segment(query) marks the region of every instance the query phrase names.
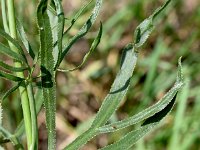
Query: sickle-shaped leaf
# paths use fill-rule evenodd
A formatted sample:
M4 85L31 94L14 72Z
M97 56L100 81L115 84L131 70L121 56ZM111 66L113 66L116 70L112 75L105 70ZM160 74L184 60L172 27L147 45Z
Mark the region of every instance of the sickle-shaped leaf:
M41 0L38 6L37 11L37 22L39 27L40 41L40 49L41 69L41 74L43 74L46 76L42 76L42 86L43 92L44 102L46 113L46 124L48 132L48 149L54 150L55 148L56 141L55 122L56 102L56 98L55 75L54 68L53 47L53 41L50 23L49 17L47 13L47 8L48 0Z
M85 55L81 63L81 64L74 68L66 70L60 69L57 70L63 72L73 71L78 69L82 67L88 59L95 49L96 49L100 42L102 34L102 22L100 25L100 28L97 36L94 40L90 48L90 49Z
M60 59L58 65L59 65L64 58L67 53L74 43L79 39L85 35L86 35L86 34L94 23L98 15L102 4L102 0L96 0L96 3L91 15L90 16L89 18L83 26L75 36L73 37L72 38L69 42L63 49L63 51Z

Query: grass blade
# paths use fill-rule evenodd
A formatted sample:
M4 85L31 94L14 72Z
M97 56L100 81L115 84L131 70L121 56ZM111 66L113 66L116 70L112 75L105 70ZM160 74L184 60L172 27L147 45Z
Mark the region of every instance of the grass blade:
M62 63L60 62L62 61L69 50L76 41L85 35L86 35L86 34L94 23L98 15L102 4L102 0L96 0L96 3L92 13L89 18L83 26L75 36L71 39L67 45L67 46L64 47L63 50L60 60L58 64Z
M81 63L81 64L74 68L66 70L60 69L57 70L63 72L73 71L78 69L82 67L88 59L95 49L96 49L100 42L102 34L102 22L100 25L100 28L97 36L94 40L90 48L90 49L85 55Z
M54 150L55 148L56 141L55 122L56 103L55 78L54 66L53 49L53 41L50 23L49 17L47 13L47 8L48 0L41 0L38 6L37 13L37 20L39 28L40 38L40 46L41 70L41 74L45 74L42 77L42 88L43 92L44 102L46 113L46 124L48 132L48 149Z

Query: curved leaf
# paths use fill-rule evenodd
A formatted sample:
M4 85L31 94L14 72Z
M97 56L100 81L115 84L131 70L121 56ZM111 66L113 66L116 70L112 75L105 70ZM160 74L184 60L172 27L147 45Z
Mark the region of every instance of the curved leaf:
M78 69L82 67L88 59L95 49L96 49L100 42L102 34L102 22L100 25L100 28L97 36L94 40L90 48L90 49L85 55L81 63L81 64L74 68L66 70L60 69L56 69L59 71L64 72L73 71Z
M172 88L164 95L164 97L155 104L144 110L133 116L123 120L117 122L111 123L113 124L106 125L98 129L98 132L102 133L113 132L123 128L127 127L131 125L137 124L137 123L142 121L152 116L161 111L165 108L167 107L167 106L172 100L177 93L182 87L184 83L183 82L182 74L181 59L179 59L178 71L177 76L176 82Z
M123 51L123 53L121 63L121 67L111 88L109 93L104 100L91 126L91 128L80 136L74 141L65 148L67 150L72 150L77 149L83 145L97 134L97 130L96 129L103 125L104 125L114 112L116 110L120 103L122 101L128 90L129 84L131 78L136 64L137 58L137 53L136 53L132 44L128 44Z
M86 34L94 23L98 15L102 4L102 0L96 0L96 3L92 13L89 18L83 26L79 31L69 42L63 49L62 51L63 51L60 59L58 65L59 65L64 58L67 53L74 43L79 39L85 35L86 35Z
M63 34L64 35L68 33L73 26L76 21L77 21L80 16L85 10L93 0L90 1L81 7L78 11L73 17L71 20L71 24L70 25Z
M175 102L176 96L175 96L166 107L159 112L148 118L147 119L142 125L139 129L135 130L132 131L128 133L122 138L118 141L113 144L107 146L101 149L102 150L114 150L129 149L140 139L150 131L157 125L158 125L161 120L170 112L173 107Z
M18 89L18 88L21 84L23 82L21 81L16 84L18 85L13 86L11 89L6 92L2 98L2 101L8 97L11 93Z
M104 148L101 149L104 150L114 150L129 149L141 138L145 135L151 130L169 113L173 107L175 102L177 93L183 85L183 79L181 62L181 58L180 57L178 64L177 80L174 86L163 98L163 99L158 102L154 105L142 111L136 115L132 117L126 119L109 125L108 124L106 129L104 125L104 127L100 128L102 130L98 130L102 133L111 132L113 132L119 129L135 124L144 120L145 120L140 129L132 131L128 133L122 138L118 141L113 144L109 145Z

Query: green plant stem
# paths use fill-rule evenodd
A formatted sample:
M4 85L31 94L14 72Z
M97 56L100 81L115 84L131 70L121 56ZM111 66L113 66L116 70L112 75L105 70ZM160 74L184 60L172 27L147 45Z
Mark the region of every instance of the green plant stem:
M7 21L6 9L6 5L5 0L1 0L1 5L2 15L3 25L5 32L9 34L9 29Z
M27 91L25 83L24 82L19 88L21 98L21 102L23 111L23 115L24 119L25 127L27 138L28 150L31 146L32 142L32 131L31 120L31 116L29 100ZM7 0L8 17L9 27L11 37L15 38L16 40L17 36L16 25L15 15L14 4L14 0ZM10 43L9 42L10 47L13 51L18 52L18 51L14 45ZM24 76L23 72L18 72L15 74L19 77L24 78ZM15 67L20 67L23 65L19 62L15 61L14 63Z
M38 131L37 120L37 116L36 109L35 100L33 92L32 83L30 82L27 87L28 94L30 107L31 114L32 128L32 142L31 149L37 150L38 148Z

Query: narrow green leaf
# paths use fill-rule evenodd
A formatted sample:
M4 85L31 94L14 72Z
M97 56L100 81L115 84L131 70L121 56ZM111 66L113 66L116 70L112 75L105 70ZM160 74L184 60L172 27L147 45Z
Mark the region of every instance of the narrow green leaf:
M169 4L171 0L167 0L164 5L157 9L156 9L154 13L146 19L138 26L137 27L134 34L134 39L135 47L139 48L140 47L144 44L153 30L154 26L154 22L156 18L167 6Z
M6 92L2 98L2 101L6 99L11 93L17 90L20 85L21 85L22 81L19 82L14 86Z
M56 18L54 22L51 21L51 27L52 29L55 28L55 32L53 32L53 37L54 37L53 41L54 45L54 50L53 48L54 53L55 71L57 67L58 67L60 58L61 58L62 50L62 40L63 36L64 26L65 21L64 14L61 2L60 0L53 0L55 7L56 13L57 15L55 16ZM52 18L50 17L49 17L50 19Z
M1 67L10 71L17 72L21 72L28 69L28 67L14 67L7 64L2 61L0 61L0 67Z
M72 150L77 149L83 145L89 140L95 136L97 132L95 129L99 128L100 126L104 125L114 112L115 111L126 94L128 90L129 84L131 78L136 64L137 58L137 53L135 52L132 44L128 44L130 45L127 45L123 51L123 52L120 71L118 73L109 93L104 100L91 126L91 128L80 136L74 141L65 148L67 150Z
M4 54L14 59L15 60L22 62L25 62L26 64L26 61L23 56L13 51L8 47L1 43L0 44L0 53Z
M85 55L81 63L81 64L74 68L66 70L60 69L57 70L63 72L73 71L78 69L82 67L88 59L95 49L96 49L100 42L102 34L102 22L100 25L100 28L97 36L94 40L90 48L90 49Z
M122 138L118 141L113 144L107 146L101 149L102 150L114 150L129 149L140 139L153 129L171 110L173 107L175 102L176 96L175 96L166 107L159 112L148 118L146 120L142 125L140 129L136 130L134 130L128 133Z
M130 132L120 140L115 143L105 147L100 150L129 150L131 147L133 145L148 132L158 124L159 123L153 123L145 126L139 127L141 128Z
M94 23L98 15L102 4L102 0L96 0L96 3L92 13L89 18L83 26L79 31L69 42L63 49L63 51L60 59L58 65L59 65L64 58L67 53L74 43L79 39L85 35L86 35L86 34Z
M23 44L27 51L30 55L33 60L35 59L35 54L30 44L30 42L29 42L23 26L21 22L18 20L16 20L18 33L21 40Z
M4 72L5 71L0 71L0 77L5 78L5 79L17 82L25 80L26 79L21 78L11 74Z
M23 61L27 64L28 64L27 60L22 48L18 43L18 41L14 39L8 34L2 30L0 30L0 36L1 36L13 44L18 50L20 54L17 55L20 55L21 59L21 61ZM5 46L3 44L0 45Z
M163 99L156 104L141 112L134 118L134 116L126 119L125 123L127 123L128 119L130 119L130 123L124 126L123 124L124 122L123 121L119 122L116 124L112 124L113 128L117 128L119 127L114 125L123 125L123 127L126 127L134 124L145 119L146 119L142 125L140 129L132 131L128 133L122 138L118 141L104 148L101 149L104 150L114 150L129 149L141 138L145 135L157 125L171 110L173 108L176 98L177 93L183 85L183 79L181 62L181 58L180 57L178 64L179 64L178 68L177 79L175 84L173 88L165 95ZM137 120L133 120L138 117L138 116L142 118L136 121ZM159 104L159 102L161 102L164 104ZM178 89L174 87L179 87ZM115 131L114 129L112 132ZM157 109L156 111L154 110Z
M42 86L43 92L44 102L46 113L46 124L48 132L48 149L54 150L55 148L56 141L55 122L56 102L56 98L55 75L54 68L53 47L53 41L50 23L49 17L47 13L47 8L48 0L41 0L38 6L37 11L37 21L39 29L40 39L40 48L41 68L41 74L45 74L42 77Z
M63 35L66 35L70 30L73 26L74 24L85 10L93 0L90 1L86 3L86 4L81 7L71 20L71 24L70 25L66 30Z
M162 99L155 104L144 110L133 116L123 120L107 125L104 126L98 129L99 132L102 133L113 132L123 128L127 127L131 125L137 124L137 123L142 121L148 118L161 111L171 102L173 98L182 87L183 86L182 71L181 63L180 61L182 60L179 60L179 63L177 77L176 82L172 88L166 93Z

